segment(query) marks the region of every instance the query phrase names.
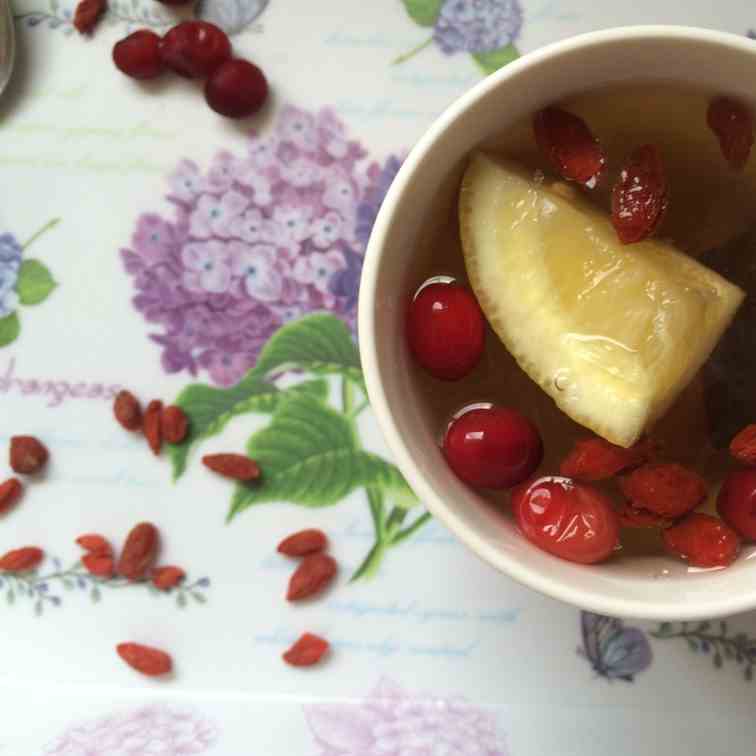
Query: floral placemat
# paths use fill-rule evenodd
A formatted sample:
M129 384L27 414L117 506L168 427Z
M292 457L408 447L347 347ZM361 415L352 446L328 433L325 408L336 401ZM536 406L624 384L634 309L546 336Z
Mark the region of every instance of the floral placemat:
M482 565L426 513L391 461L367 402L356 344L356 306L362 258L379 206L408 149L446 105L486 75L545 42L605 26L650 22L692 23L749 35L756 16L740 2L668 4L537 0L382 0L368 4L334 0L197 0L180 15L213 21L230 32L235 49L264 67L274 88L272 105L252 122L227 123L208 111L196 86L173 80L142 87L122 77L109 62L112 43L134 28L166 29L176 20L171 8L149 0L111 0L104 22L90 41L72 31L73 0L14 0L20 51L18 71L0 109L0 403L3 415L0 444L19 433L38 435L50 447L52 462L46 478L29 486L20 506L0 517L0 552L29 543L45 549L46 558L35 572L0 575L0 610L3 622L0 754L43 754L315 754L343 756L696 754L749 752L756 732L749 701L756 651L756 614L716 622L648 624L581 613L532 593ZM74 538L98 531L119 545L135 522L154 521L164 538L162 561L183 567L186 579L169 591L87 572ZM309 525L327 531L341 571L336 585L321 601L297 608L283 600L291 564L274 550L282 536ZM191 418L191 438L155 457L111 419L112 398L123 387L182 406ZM113 646L128 639L171 650L177 669L170 681L146 681L120 663ZM266 468L263 486L229 485L202 468L201 455L228 450L250 453ZM304 672L283 665L280 654L304 630L321 633L334 645L327 664Z

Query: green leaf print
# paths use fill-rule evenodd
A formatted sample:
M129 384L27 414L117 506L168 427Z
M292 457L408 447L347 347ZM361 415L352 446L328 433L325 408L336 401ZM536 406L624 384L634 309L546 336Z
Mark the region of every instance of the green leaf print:
M26 305L36 305L47 299L57 285L46 265L35 259L28 259L23 262L20 268L16 288L21 304Z
M444 0L402 0L406 10L410 17L420 26L434 26L439 14Z
M20 331L20 322L16 313L13 313L0 319L0 348L10 344L18 338Z
M492 51L480 53L473 53L472 57L485 74L490 74L496 71L520 57L518 49L512 44Z

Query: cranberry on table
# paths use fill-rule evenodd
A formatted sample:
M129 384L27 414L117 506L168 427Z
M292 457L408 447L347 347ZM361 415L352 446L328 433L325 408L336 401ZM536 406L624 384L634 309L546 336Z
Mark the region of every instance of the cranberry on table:
M172 28L164 35L161 48L161 53L164 64L178 74L188 78L208 77L222 64L231 57L231 45L227 34L214 24L203 21L185 21Z
M410 348L416 359L424 369L434 377L444 380L457 380L468 374L478 363L483 353L485 336L485 320L477 300L468 289L453 283L434 283L423 287L410 304L407 320L407 336Z
M725 479L718 495L717 504L717 510L721 518L741 536L745 539L751 541L756 541L756 469L746 469L732 472Z
M530 476L541 462L543 455L542 441L536 428L528 419L515 410L494 406L486 406L468 410L454 419L447 429L443 443L443 452L448 464L456 475L471 486L493 489L505 489L516 485Z
M569 478L548 476L520 486L512 492L512 506L518 526L527 539L543 550L563 559L577 563L590 564L605 560L612 554L618 544L619 530L618 518L609 499L602 493L588 485L576 482Z
M233 118L241 118L254 114L263 106L268 94L268 83L260 68L248 61L241 59L231 59L222 64L207 80L205 88L205 98L212 110L222 115Z
M143 80L155 78L163 72L164 68L160 53L161 38L155 33L149 30L138 30L115 44L112 53L113 60L118 69L125 74L133 78Z

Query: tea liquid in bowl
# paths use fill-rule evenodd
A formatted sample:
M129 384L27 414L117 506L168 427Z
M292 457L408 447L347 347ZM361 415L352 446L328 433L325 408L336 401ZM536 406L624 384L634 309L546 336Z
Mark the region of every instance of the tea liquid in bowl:
M707 108L717 93L693 91L669 85L639 83L589 92L557 105L584 119L608 155L608 169L597 189L585 191L571 184L554 185L557 191L578 192L609 214L611 189L627 156L640 145L655 144L663 155L669 187L669 209L658 235L746 291L747 298L709 360L648 434L662 445L662 461L675 461L700 473L710 485L709 501L699 511L713 511L717 491L725 473L736 466L726 449L733 435L756 419L756 305L753 300L756 293L756 156L752 156L742 173L733 171L723 157L717 140L707 124ZM518 409L539 428L546 453L537 474L554 475L575 441L594 434L570 419L520 367L489 326L483 358L470 374L458 381L439 381L417 367L412 378L424 417L441 440L451 418L463 408L480 402ZM447 276L469 286L461 247L458 207L460 171L439 190L435 211L426 218L413 269L415 289L432 277ZM533 174L543 172L545 183L559 182L537 148L530 118L480 147L526 167ZM663 555L659 529L625 529L621 533L622 550L614 559L644 558L654 575L700 570ZM510 517L508 492L478 491L493 506ZM596 484L620 502L616 485Z

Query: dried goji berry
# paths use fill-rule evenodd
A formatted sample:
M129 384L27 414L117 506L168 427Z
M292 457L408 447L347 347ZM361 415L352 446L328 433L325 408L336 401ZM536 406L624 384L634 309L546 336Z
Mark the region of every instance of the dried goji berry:
M601 146L581 117L555 107L547 107L536 114L533 123L534 135L539 148L545 157L562 178L578 182L592 188L598 183L606 167L606 158Z
M732 440L729 447L731 455L738 461L747 465L756 465L756 424L751 424L746 427L737 434Z
M640 509L645 509L662 517L676 519L688 513L704 502L708 493L708 484L698 473L677 463L648 463L633 471L620 481L620 488L633 506Z
M143 579L154 564L159 546L159 534L157 529L153 524L144 522L138 524L130 531L123 548L118 564L117 572L128 580L135 581Z
M161 424L163 405L160 400L152 400L148 405L144 414L143 421L143 432L151 449L155 455L159 455L162 447L163 438Z
M0 557L0 571L15 572L20 572L29 570L34 568L42 561L44 554L42 549L35 547L24 547L19 549L11 550Z
M648 459L650 448L649 442L642 441L629 448L625 448L612 444L601 437L594 437L577 441L571 451L560 464L560 475L586 481L596 481L603 480L613 477L622 471L641 464Z
M155 568L152 572L151 580L154 586L162 590L167 590L176 586L185 576L185 571L179 567L175 566L162 566Z
M93 554L106 555L111 555L113 551L111 545L102 535L96 534L84 534L76 539L77 544L88 552Z
M82 557L81 561L86 570L93 575L106 578L112 577L115 569L114 560L112 556L104 553L87 553Z
M127 390L122 390L115 396L113 408L115 417L121 426L130 431L136 431L142 429L142 411L141 406L137 398L132 393Z
M159 676L171 673L173 664L171 656L164 651L151 647L131 642L127 642L116 645L117 654L130 666L146 676Z
M243 455L230 453L223 453L219 454L207 455L202 458L203 464L213 471L223 476L242 481L250 481L258 479L261 473L257 463L249 457Z
M185 439L188 429L188 418L182 409L174 404L163 409L161 419L161 429L163 441L174 444L179 444Z
M329 650L330 644L322 638L316 635L309 633L304 633L283 655L283 659L289 664L293 666L310 666L318 663L325 653Z
M695 472L675 463L655 463L642 466L621 480L621 490L634 507L646 510L666 518L678 518L700 505L707 498L707 482Z
M286 598L290 601L301 600L316 595L326 588L336 574L338 568L334 559L327 554L317 553L305 557L291 577L289 583Z
M47 448L37 439L31 436L13 436L10 442L10 465L14 472L21 474L33 474L41 470L47 462L49 455Z
M621 526L627 528L663 528L668 527L674 523L673 519L663 517L646 509L638 508L629 503L625 503L618 511L618 515Z
M718 138L722 153L732 169L738 171L742 170L748 160L754 141L754 127L752 114L748 108L738 101L725 97L715 98L710 104L707 113L707 121L708 125Z
M660 152L654 145L644 145L634 151L620 173L620 177L612 191L612 222L621 242L625 244L639 242L653 234L662 222L668 205L668 191L666 175Z
M277 551L282 554L293 557L299 557L314 553L320 552L326 549L328 543L326 535L321 530L315 529L306 529L293 534L281 541L277 547Z
M15 478L11 478L0 484L0 513L4 512L11 508L18 500L22 494L23 488L19 480Z
M107 0L81 0L76 6L73 23L74 27L82 34L89 33L93 30L100 17L107 8Z
M740 548L740 539L736 532L721 520L715 517L700 513L692 513L677 524L663 531L662 535L665 548L669 553L687 560L689 564L699 567L716 567L727 566L735 560Z

